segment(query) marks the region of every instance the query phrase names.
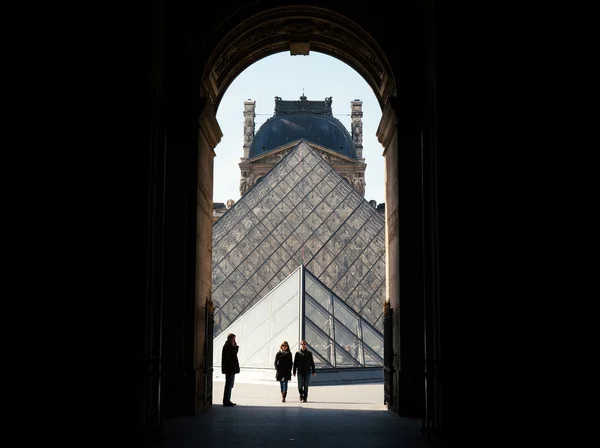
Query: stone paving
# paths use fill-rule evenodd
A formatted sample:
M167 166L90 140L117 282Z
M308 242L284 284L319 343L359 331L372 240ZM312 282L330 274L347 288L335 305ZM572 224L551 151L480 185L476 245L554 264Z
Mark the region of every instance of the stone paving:
M406 448L429 448L421 431L422 420L401 418L389 412L383 402L383 383L323 385L316 384L309 386L308 403L300 403L295 378L290 382L286 403L282 403L278 384L274 379L270 381L246 379L242 377L235 383L232 393L232 401L238 404L234 407L222 407L221 402L224 382L216 377L213 384L214 394L212 407L198 416L165 420L165 430L160 446L166 448L195 447L300 447L317 448L340 447L375 448L399 447Z

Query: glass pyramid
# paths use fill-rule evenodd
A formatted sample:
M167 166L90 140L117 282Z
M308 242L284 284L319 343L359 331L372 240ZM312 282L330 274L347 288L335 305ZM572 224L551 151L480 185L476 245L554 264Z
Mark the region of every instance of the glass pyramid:
M377 332L383 334L383 305L385 298L385 219L321 157L318 151L302 140L285 155L268 173L213 225L213 262L212 299L215 306L214 333L215 338L233 324L246 311L255 305L300 266L304 265L316 279ZM322 363L331 363L331 357L324 357ZM266 312L263 318L266 322L270 316ZM290 344L298 342L290 338Z
M301 265L271 292L234 321L235 322L213 340L213 351L216 355L214 366L220 366L220 353L228 333L236 334L240 343L238 358L243 368L272 368L274 356L279 349L281 342L285 340L290 344L290 349L294 354L298 349L298 342L303 339L307 340L317 368L376 367L383 365L383 335L363 319Z

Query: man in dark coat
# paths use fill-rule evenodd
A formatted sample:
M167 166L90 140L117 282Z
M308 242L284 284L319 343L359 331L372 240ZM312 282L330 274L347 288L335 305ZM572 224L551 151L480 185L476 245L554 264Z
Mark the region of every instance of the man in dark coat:
M308 390L311 370L314 377L316 375L314 362L312 353L307 348L307 342L303 339L301 342L301 350L297 351L294 358L293 369L293 375L296 376L296 372L298 372L298 388L301 402L307 402Z
M236 342L236 334L230 333L227 338L222 350L221 366L221 370L225 377L225 382L223 398L223 406L235 406L236 403L231 402L231 391L234 386L235 374L240 373L240 369L237 354L239 350L239 347Z

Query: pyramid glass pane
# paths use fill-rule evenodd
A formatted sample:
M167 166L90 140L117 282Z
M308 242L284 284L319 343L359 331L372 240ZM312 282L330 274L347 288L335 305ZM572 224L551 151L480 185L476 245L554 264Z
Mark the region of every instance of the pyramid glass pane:
M265 297L239 317L213 340L214 366L221 366L220 356L223 345L226 340L227 334L232 333L236 334L239 346L238 358L241 366L248 368L270 368L273 364L273 356L279 349L280 345L283 340L289 341L291 349L299 347L297 342L300 338L300 283L301 269L297 269Z
M347 328L356 334L358 334L359 330L359 319L357 315L353 313L339 300L334 300L334 314L335 318L339 321Z
M382 334L378 332L373 328L367 324L363 323L361 330L362 335L362 339L366 345L382 358L383 358L383 347L384 343Z
M311 348L310 350L319 355L324 360L324 364L328 364L333 367L335 367L335 359L333 341L328 335L324 334L318 326L309 319L305 319L305 337ZM315 358L315 363L317 367L317 361ZM324 365L319 366L323 369Z
M304 315L309 319L327 335L332 339L334 338L333 327L333 316L320 306L313 301L307 294L305 297L305 310Z
M321 286L318 282L314 281L311 276L307 276L305 280L305 292L325 309L330 313L333 309L332 300L332 296L330 292L325 288Z
M214 336L218 337L229 326L236 324L239 318L266 296L293 270L306 265L318 280L312 284L308 281L306 285L306 293L323 307L327 313L334 313L333 297L347 305L347 312L340 311L339 321L362 340L358 330L363 319L377 335L383 332L383 301L385 297L385 219L323 159L316 149L302 140L263 178L262 182L254 186L213 225L213 272L212 299L215 305L214 324ZM329 347L323 354L323 364L336 365L335 349ZM323 316L313 318L320 323ZM363 360L353 355L362 365ZM379 347L372 348L379 354ZM357 346L360 351L361 341Z
M383 335L362 318L338 297L329 290L308 270L304 269L304 284L305 292L304 311L306 335L307 342L315 347L315 349L323 359L333 367L339 368L350 367L370 367L383 365ZM328 295L319 302L308 293L309 289L314 294L316 290L320 294ZM368 364L362 354L366 348L372 355L367 358ZM330 306L328 310L324 305ZM367 336L366 340L363 335Z
M364 355L364 363L365 367L374 367L381 366L382 364L382 358L380 358L365 350Z
M352 347L356 347L358 344L358 337L338 322L334 322L336 347L336 367L355 367L360 365L351 354L352 352Z

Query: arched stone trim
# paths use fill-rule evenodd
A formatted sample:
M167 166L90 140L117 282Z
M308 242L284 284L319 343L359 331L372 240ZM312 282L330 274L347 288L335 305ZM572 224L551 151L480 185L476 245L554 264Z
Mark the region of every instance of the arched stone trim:
M212 400L212 376L206 379L206 359L213 356L206 354L212 351L212 344L208 344L206 334L212 333L212 314L214 310L212 300L212 260L213 188L213 176L214 149L220 141L223 135L216 118L214 107L203 97L197 104L198 117L197 156L198 172L196 190L196 208L195 291L194 305L195 315L193 362L195 366L194 372L195 377L193 386L196 394L194 408L196 412Z
M382 145L384 149L383 155L385 156L388 149L395 144L397 137L397 117L395 109L397 106L397 102L395 98L390 101L388 101L382 113L382 117L376 133L378 140Z
M396 95L396 87L393 73L383 53L371 36L353 21L338 13L319 7L297 5L275 8L260 12L236 26L221 39L209 59L201 79L201 94L207 96L212 104L217 109L226 89L241 72L254 63L270 55L285 51L291 51L292 45L299 44L308 51L313 50L332 56L344 62L357 71L372 88L382 108L386 105L388 97Z

